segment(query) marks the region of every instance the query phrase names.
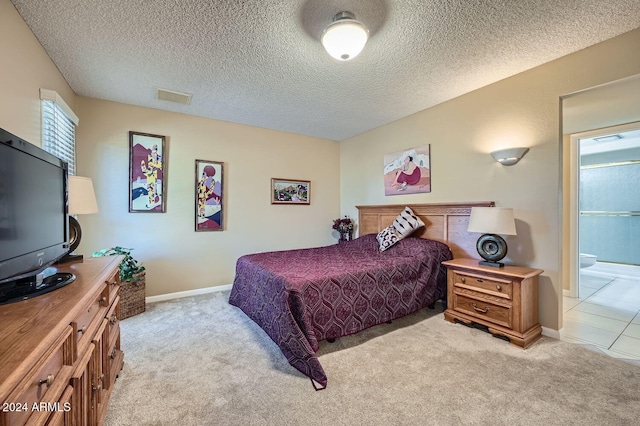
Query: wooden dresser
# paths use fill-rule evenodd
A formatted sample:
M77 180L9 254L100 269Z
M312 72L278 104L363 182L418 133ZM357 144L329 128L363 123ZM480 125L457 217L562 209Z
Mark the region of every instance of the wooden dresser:
M528 347L540 337L542 331L538 315L538 276L544 271L525 267L507 266L500 268L479 265L478 260L462 258L443 262L448 268L448 309L444 312L445 319L451 322L461 322L468 325L475 323L487 327L488 331L494 335L505 337L512 343L523 348Z
M0 426L19 425L97 425L102 424L117 375L122 368L124 355L120 348L119 307L119 264L123 256L91 258L56 266L60 272L72 272L77 278L73 283L49 293L28 300L0 306Z

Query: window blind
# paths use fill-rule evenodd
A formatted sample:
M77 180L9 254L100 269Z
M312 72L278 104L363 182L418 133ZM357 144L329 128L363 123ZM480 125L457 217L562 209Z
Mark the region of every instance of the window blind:
M72 118L77 121L75 115L54 91L56 100L48 99L41 95L42 101L42 143L43 149L68 163L69 171L69 175L75 175L75 171L76 167L75 162L76 158L75 145L75 129L76 123ZM70 117L65 110L69 110L72 116ZM58 98L61 102L57 102Z

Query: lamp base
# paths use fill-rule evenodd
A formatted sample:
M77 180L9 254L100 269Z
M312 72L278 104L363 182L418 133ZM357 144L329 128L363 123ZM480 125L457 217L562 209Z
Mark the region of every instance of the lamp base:
M62 264L67 263L73 261L79 261L83 260L83 255L81 254L76 254L71 252L61 258L57 261L56 260L55 264Z
M80 225L76 218L72 216L69 216L69 234L70 252L74 252L79 245L82 235L82 233Z
M72 216L69 216L69 233L70 251L56 262L54 263L58 264L67 263L73 261L80 261L83 259L83 255L74 253L79 245L82 235L82 233L80 225L76 218Z
M501 268L505 266L505 264L500 262L484 261L479 261L480 266L481 265L499 268Z
M476 245L477 251L480 257L485 260L478 262L482 265L501 268L505 264L498 262L501 260L507 255L507 245L504 239L498 235L494 234L483 234L478 240Z

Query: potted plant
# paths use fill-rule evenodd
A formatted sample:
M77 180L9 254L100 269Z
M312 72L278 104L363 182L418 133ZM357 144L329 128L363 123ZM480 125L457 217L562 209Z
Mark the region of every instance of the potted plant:
M121 255L125 257L119 265L121 286L120 289L120 319L124 319L145 311L145 296L146 274L144 266L131 256L131 251L134 249L117 246L97 251L92 254L92 257L112 256Z

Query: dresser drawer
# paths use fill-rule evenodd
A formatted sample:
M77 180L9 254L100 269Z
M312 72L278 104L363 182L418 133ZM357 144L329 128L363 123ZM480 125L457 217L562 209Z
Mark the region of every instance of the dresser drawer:
M72 325L76 332L77 349L81 351L90 344L92 336L104 317L106 313L107 302L109 297L109 290L105 284L103 284L102 290L85 309L81 311L81 312L72 323Z
M20 405L24 409L0 413L4 416L0 420L0 424L24 424L31 414L33 419L45 417L49 414L39 412L40 403L47 404L52 404L58 401L71 376L72 366L73 329L69 326L52 346L53 350L44 355L25 377L23 381L17 386L12 394L7 398L6 402Z
M486 276L469 273L463 273L458 271L454 273L454 286L484 293L494 296L511 300L513 293L513 284L511 280L496 278L490 278Z
M106 284L109 290L109 295L108 304L111 305L113 301L118 294L118 291L120 287L120 281L119 270L116 270L112 275L106 282Z
M502 326L510 328L512 327L512 308L495 304L479 298L478 299L470 297L466 295L454 294L454 310L472 316L476 317L485 321L489 321Z
M106 315L106 318L109 322L106 330L107 336L106 342L111 346L117 336L119 336L120 331L119 326L120 321L119 319L120 299L118 295Z

